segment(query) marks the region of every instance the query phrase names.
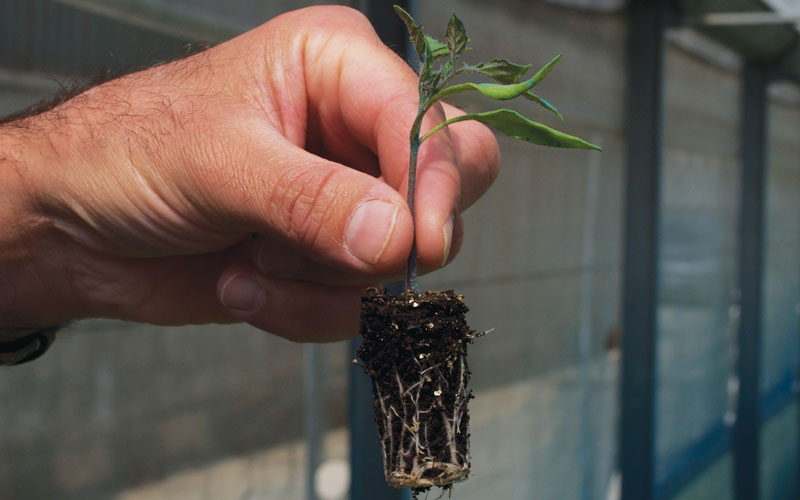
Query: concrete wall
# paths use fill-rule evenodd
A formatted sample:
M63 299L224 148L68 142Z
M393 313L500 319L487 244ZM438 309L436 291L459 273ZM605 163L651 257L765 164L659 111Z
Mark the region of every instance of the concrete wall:
M5 432L0 433L0 481L8 498L90 498L228 456L250 452L302 437L303 421L303 347L243 326L166 328L117 322L100 321L81 324L62 333L54 347L37 363L5 370L0 378L0 424ZM330 426L341 426L344 420L346 344L326 346L323 351L325 408Z

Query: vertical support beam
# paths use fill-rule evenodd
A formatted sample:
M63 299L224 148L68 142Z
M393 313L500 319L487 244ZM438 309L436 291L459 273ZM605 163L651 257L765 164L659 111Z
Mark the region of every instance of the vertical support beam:
M347 359L350 368L350 398L349 411L351 482L350 500L410 500L411 496L410 490L392 488L385 482L382 453L380 449L372 405L372 388L370 379L360 367L354 366ZM408 55L408 37L403 24L392 9L392 4L398 4L414 16L416 14L412 0L402 0L391 2L380 0L360 0L358 4L360 10L368 16L382 41L404 58ZM360 340L354 340L351 345L353 354L360 344ZM403 291L403 283L400 282L394 293Z
M408 57L407 50L410 41L409 36L403 23L399 18L392 7L394 5L398 5L410 13L412 17L416 15L414 11L415 3L413 0L407 0L388 2L384 0L359 0L358 7L370 20L383 43L388 46L404 58Z
M624 247L623 315L620 452L620 466L622 478L622 500L650 500L654 497L655 469L654 420L656 361L656 327L658 268L660 186L662 149L664 36L667 18L667 0L631 0L628 12L628 78L626 112L627 131L625 241Z
M735 500L757 500L759 495L761 402L760 391L761 317L764 249L766 105L767 67L754 63L747 63L743 71L743 86L741 108L741 198L739 256L739 287L741 291L741 313L737 344L738 351L736 370L739 383L736 418L733 435Z
M317 500L314 481L317 468L320 464L323 435L323 401L321 388L322 384L322 367L321 346L317 344L305 344L304 349L305 358L304 364L305 405L306 465L305 500Z
M377 498L392 500L400 500L405 498L399 495L403 492L389 487L384 478L382 454L379 445L378 436L371 405L372 399L371 381L361 367L351 365L350 372L350 402L349 406L351 485L350 500L365 500ZM350 343L352 347L351 356L360 344L360 340L355 340Z
M372 404L372 385L369 376L365 374L361 367L350 364L350 402L349 406L351 482L350 500L411 500L410 490L391 488L385 480L382 453L380 449ZM388 287L394 294L403 291L403 282L394 283L395 289ZM356 351L361 341L357 339L352 341L352 354Z

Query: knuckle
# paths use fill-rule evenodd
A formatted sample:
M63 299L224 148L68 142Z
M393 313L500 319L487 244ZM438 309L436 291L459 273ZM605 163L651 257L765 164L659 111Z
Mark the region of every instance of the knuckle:
M317 242L327 230L327 220L337 199L338 174L331 167L324 172L320 172L320 166L304 169L294 174L293 178L287 182L281 184L281 209L284 234L288 235L291 240L306 246L316 246Z
M343 5L326 5L324 6L314 6L294 12L298 15L298 21L305 25L311 24L317 32L319 30L333 33L346 34L354 32L366 31L374 33L374 30L368 18L359 10L349 6Z
M332 5L324 7L326 10L325 14L340 20L352 26L367 27L372 31L372 26L366 15L357 9L346 5Z

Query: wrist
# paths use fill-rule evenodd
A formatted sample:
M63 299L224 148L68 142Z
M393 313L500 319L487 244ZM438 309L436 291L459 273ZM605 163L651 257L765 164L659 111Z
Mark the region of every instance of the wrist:
M64 274L64 253L58 243L59 237L45 209L43 201L51 191L41 171L50 168L55 149L35 116L16 122L0 126L0 225L3 229L0 233L0 284L0 328L26 328L47 327L80 317L74 296L68 291L69 286Z

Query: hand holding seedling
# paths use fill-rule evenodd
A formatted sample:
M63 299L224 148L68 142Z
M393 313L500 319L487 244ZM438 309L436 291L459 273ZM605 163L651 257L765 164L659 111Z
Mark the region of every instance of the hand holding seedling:
M380 41L365 18L352 9L327 6L291 12L219 46L183 60L125 76L93 88L46 112L0 126L0 326L44 326L86 317L111 317L161 324L246 321L258 327L295 340L332 340L356 334L361 287L403 274L414 232L405 196L409 152L408 127L418 112L417 75ZM468 122L427 140L434 146L423 148L417 193L417 252L422 268L439 268L458 251L461 227L459 214L489 188L498 168L498 151L493 135L481 124ZM451 106L432 106L422 130L464 114Z

